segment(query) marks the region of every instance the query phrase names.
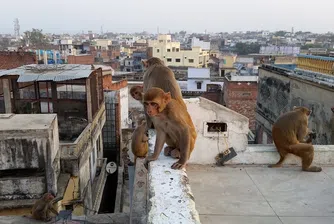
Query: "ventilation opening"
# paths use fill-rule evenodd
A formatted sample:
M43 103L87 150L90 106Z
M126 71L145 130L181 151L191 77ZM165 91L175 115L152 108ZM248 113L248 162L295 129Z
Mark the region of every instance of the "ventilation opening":
M227 124L225 123L209 123L208 121L207 126L208 126L207 128L207 132L209 133L222 132L226 132L227 130Z

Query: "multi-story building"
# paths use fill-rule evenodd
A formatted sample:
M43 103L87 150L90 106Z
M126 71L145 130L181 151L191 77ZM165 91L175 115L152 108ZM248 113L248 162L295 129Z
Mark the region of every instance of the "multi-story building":
M159 58L164 61L165 65L175 67L194 67L198 68L207 67L209 59L209 53L203 50L199 47L194 47L190 50L181 50L180 46L180 42L173 42L171 39L171 35L159 35L157 40L149 40L149 47L151 48L152 56Z
M309 129L315 131L317 136L313 144L334 144L333 140L334 138L333 134L334 126L331 121L333 114L334 79L333 72L333 67L334 59L329 57L325 57L305 55L299 55L296 69L287 69L281 66L275 65L262 65L259 69L259 80L256 113L256 133L257 143L264 143L262 144L272 143L272 139L271 135L272 125L281 114L291 110L295 106L306 106L312 110L309 121Z
M7 214L23 207L23 214L28 214L31 207L36 199L49 190L63 198L59 203L59 210L73 210L74 214L89 214L99 209L106 176L103 155L102 129L106 119L102 81L103 77L101 68L96 69L90 65L29 65L0 72L0 84L4 101L5 115L1 115L7 120L0 120L1 132L7 130L7 134L0 137L0 146L3 158L14 160L9 164L0 162L0 171L6 173L5 177L1 176L0 180L1 184L0 195L2 214ZM19 203L12 203L16 200L20 200ZM29 189L23 185L31 185ZM12 150L7 150L9 146Z

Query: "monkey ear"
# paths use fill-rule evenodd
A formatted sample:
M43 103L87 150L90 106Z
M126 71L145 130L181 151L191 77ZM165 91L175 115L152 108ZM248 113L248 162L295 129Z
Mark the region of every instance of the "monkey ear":
M168 92L166 93L165 94L165 99L167 103L171 101L171 94L172 93Z

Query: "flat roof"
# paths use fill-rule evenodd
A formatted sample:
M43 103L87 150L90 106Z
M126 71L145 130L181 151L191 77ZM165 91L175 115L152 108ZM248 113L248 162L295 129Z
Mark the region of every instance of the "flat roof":
M49 129L52 123L57 116L56 114L0 114L0 131L19 130L45 130Z
M19 75L18 82L23 82L44 81L55 81L55 82L59 81L72 80L84 78L88 78L93 71L91 65L69 64L46 65L42 64L30 64L32 65L27 65L19 67L19 68L2 71L0 73L0 77L8 75L11 76Z

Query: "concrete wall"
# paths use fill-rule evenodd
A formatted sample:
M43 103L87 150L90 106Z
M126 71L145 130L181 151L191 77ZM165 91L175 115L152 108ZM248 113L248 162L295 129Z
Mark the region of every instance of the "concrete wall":
M201 164L210 164L215 163L215 156L220 152L224 152L228 147L233 147L237 152L245 150L248 142L247 135L249 131L248 124L248 118L245 117L225 107L204 98L194 98L185 100L188 110L197 131L197 138L194 151L193 151L189 161L190 163ZM222 122L227 124L227 133L215 133L211 134L206 133L207 125L206 127L206 122Z
M258 143L262 143L263 138L263 134L265 131L269 139L271 139L271 131L272 125L280 115L288 111L292 110L293 106L305 106L313 110L309 120L309 128L316 130L317 136L313 144L331 144L331 140L333 128L330 121L333 114L330 108L334 106L333 99L334 93L334 89L318 84L301 79L285 76L275 72L263 69L259 69L259 90L257 102L257 109L256 118L257 124L256 131L259 139ZM270 141L263 143L270 143Z
M120 90L120 97L121 115L121 129L130 127L129 126L128 121L129 102L129 90L128 86L125 87L121 89ZM132 98L131 95L130 97Z

